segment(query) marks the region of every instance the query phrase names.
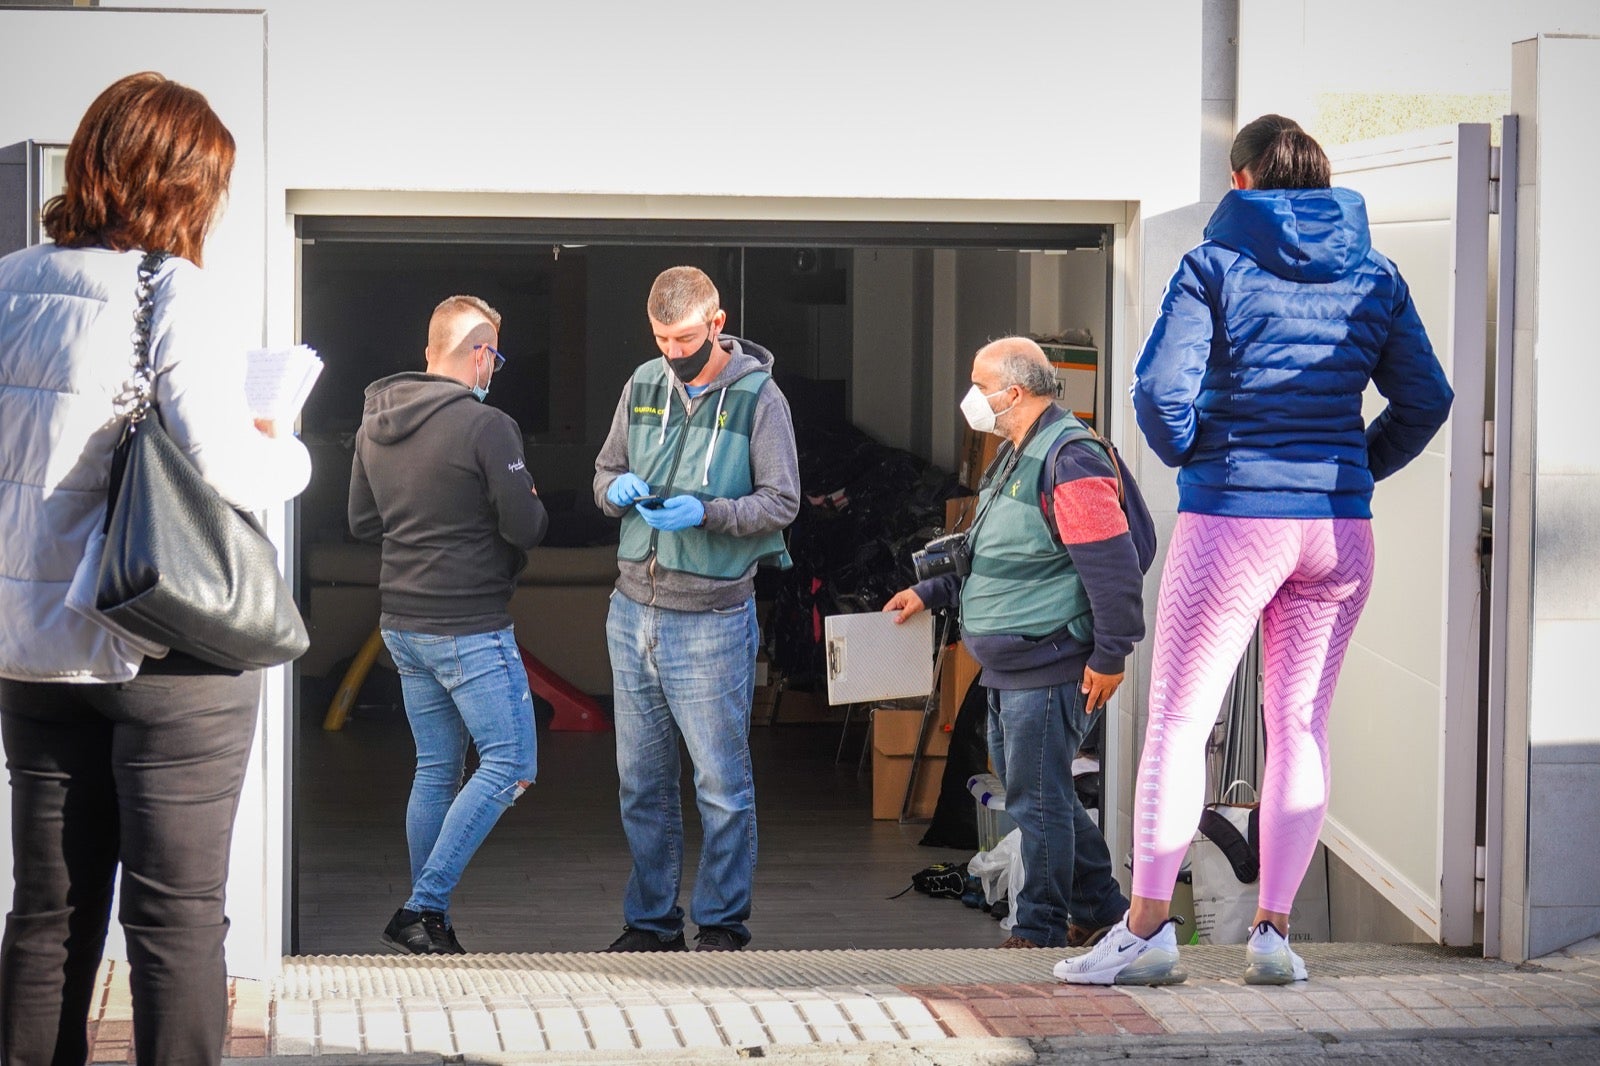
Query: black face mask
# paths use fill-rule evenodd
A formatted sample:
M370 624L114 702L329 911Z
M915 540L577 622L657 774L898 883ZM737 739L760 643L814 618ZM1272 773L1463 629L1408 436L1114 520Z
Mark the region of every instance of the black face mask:
M713 348L712 336L709 330L706 341L692 354L675 359L666 359L669 366L680 382L688 383L698 377L708 364Z

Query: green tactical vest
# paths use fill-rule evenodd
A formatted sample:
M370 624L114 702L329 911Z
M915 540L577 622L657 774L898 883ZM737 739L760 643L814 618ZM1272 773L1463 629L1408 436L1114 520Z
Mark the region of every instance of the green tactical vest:
M1093 435L1071 414L1034 436L1002 483L986 483L980 491L981 518L973 534L971 574L963 582L960 604L963 629L975 635L1015 635L1039 638L1068 627L1072 637L1086 644L1092 640L1093 628L1089 600L1067 552L1055 538L1042 513L1040 491L1042 467L1056 442L1064 437L1087 438Z
M629 468L650 486L652 493L665 497L688 494L703 500L748 496L754 489L750 463L750 437L759 393L772 376L762 370L745 375L724 390L707 390L691 419L674 391L663 359L654 359L640 367L631 378L628 423ZM741 579L755 563L768 559L786 570L791 564L781 530L743 538L695 527L671 532L653 530L631 507L622 519L619 559L640 562L654 553L661 567L716 579Z

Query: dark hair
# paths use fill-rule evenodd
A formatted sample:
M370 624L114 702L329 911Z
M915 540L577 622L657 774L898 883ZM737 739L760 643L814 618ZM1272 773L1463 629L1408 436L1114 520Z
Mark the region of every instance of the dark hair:
M1249 123L1238 132L1230 151L1230 166L1234 172L1249 170L1253 189L1276 189L1327 188L1331 186L1331 165L1322 147L1293 120L1276 114L1268 114Z
M168 251L200 265L205 237L228 187L235 156L235 141L201 93L150 71L124 77L103 91L84 114L65 156L66 191L48 201L41 214L45 230L57 244L67 247L101 246L114 250Z

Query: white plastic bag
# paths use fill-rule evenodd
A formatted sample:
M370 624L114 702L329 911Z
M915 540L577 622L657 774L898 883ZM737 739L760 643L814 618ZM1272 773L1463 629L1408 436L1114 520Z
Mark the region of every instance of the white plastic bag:
M1188 851L1194 901L1195 934L1200 944L1243 944L1248 938L1258 899L1258 876L1247 883L1239 880L1232 862L1219 846L1203 834L1197 834ZM1225 818L1247 839L1249 818L1255 807L1218 804L1209 807Z
M1013 900L1010 912L1000 923L1001 930L1009 931L1015 925L1015 908L1012 890L1023 885L1024 871L1020 840L1020 829L1013 829L1000 840L992 850L978 852L968 863L968 873L980 879L986 901L992 904L1003 899Z
M1188 852L1194 900L1195 934L1199 944L1236 944L1247 942L1258 905L1259 873L1257 868L1248 882L1240 880L1238 871L1222 847L1202 833L1195 837ZM1325 849L1319 843L1290 910L1288 939L1294 942L1328 941L1330 932ZM1257 805L1212 804L1207 808L1224 817L1249 846L1252 861L1259 867L1259 849L1249 829Z

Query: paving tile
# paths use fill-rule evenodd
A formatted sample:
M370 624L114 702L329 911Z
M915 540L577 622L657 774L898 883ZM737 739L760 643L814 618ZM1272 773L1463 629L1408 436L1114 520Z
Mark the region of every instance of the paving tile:
M1016 1016L995 1019L990 1023L996 1036L1004 1038L1024 1038L1042 1035L1066 1035L1064 1034L1043 1034L1036 1027L1034 1023L1036 1018Z
M753 1008L776 1044L809 1044L814 1042L810 1028L796 1006L784 999L754 1003Z
M710 1005L710 1010L718 1025L728 1046L741 1047L761 1045L768 1041L768 1036L751 1006L742 1002L719 1001Z
M1456 1009L1468 1025L1476 1028L1489 1027L1516 1027L1526 1023L1519 1020L1519 1012L1505 1012L1482 1006L1463 1006Z
M264 1058L268 1056L269 1048L267 1039L263 1036L237 1037L231 1035L227 1041L224 1054L228 1057L235 1058Z
M315 1040L297 1037L281 1037L274 1041L274 1055L279 1057L286 1056L308 1056L316 1053Z
M1298 1028L1304 1031L1326 1031L1334 1027L1334 1023L1329 1013L1313 1009L1299 1008L1284 1011L1283 1016Z
M1355 1009L1355 1003L1350 997L1336 990L1319 988L1307 990L1304 994L1305 1000L1316 1009L1329 1012Z
M820 998L805 997L797 999L796 1008L817 1035L818 1040L829 1042L840 1040L853 1041L855 1037L848 1020L839 1004Z
M1149 1016L1137 1017L1128 1016L1115 1019L1128 1033L1136 1035L1162 1035L1170 1031L1157 1019Z
M1051 1017L1057 1015L1057 1008L1051 1000L1031 998L1029 999L1018 999L1012 1001L1018 1015L1024 1017Z
M1022 1012L1020 1002L1007 999L993 999L985 998L966 1001L983 1017L993 1019L1012 1018L1020 1016Z
M1279 1031L1292 1031L1298 1028L1293 1021L1279 1013L1254 1013L1249 1016L1249 1020L1259 1030L1264 1032Z
M470 1006L447 1007L447 1013L458 1051L463 1054L474 1054L497 1053L503 1050L497 1028L495 1016L485 1007L480 999L473 999Z
M353 1053L363 1051L363 1045L360 1021L353 1002L335 1000L320 1003L317 1015L317 1032L320 1052L324 1054L338 1052Z
M274 1035L280 1039L301 1041L314 1045L316 1033L316 1021L312 1003L308 1001L293 1001L278 1004L273 1019ZM99 1028L100 1040L116 1039L115 1021L103 1017ZM130 1037L132 1023L128 1023Z
M406 1020L412 1050L420 1052L432 1051L441 1054L451 1054L456 1051L448 1017L442 1008L434 1007L430 1009L415 1008L406 1010Z
M983 1038L993 1035L995 1030L974 1012L970 1004L952 1000L939 1000L933 1004L935 1015L951 1036L959 1038Z
M553 1051L587 1051L591 1049L582 1018L577 1008L567 1005L538 1009L537 1014L549 1049Z
M1547 1007L1539 1009L1539 1013L1548 1020L1551 1024L1569 1026L1585 1026L1597 1024L1600 1020L1600 1012L1586 1010L1575 1007Z
M1411 987L1397 987L1391 991L1392 998L1402 1006L1412 1009L1433 1009L1438 1007L1438 1002L1428 990Z
M1453 1009L1442 1007L1435 1008L1413 1008L1412 1013L1416 1015L1423 1027L1430 1028L1452 1028L1463 1027L1466 1023L1462 1016Z
M1389 992L1373 989L1354 989L1347 992L1348 997L1356 1007L1369 1010L1394 1009L1401 1006Z
M1450 1008L1471 1007L1481 1006L1475 993L1467 989L1456 987L1447 987L1434 990L1432 994L1435 1000L1442 1005Z
M631 1050L636 1046L622 1010L608 1003L603 1005L587 1004L579 1009L589 1038L595 1049L610 1050Z
M624 1012L635 1041L639 1047L652 1050L676 1049L681 1045L666 1008L656 1004L636 1004L626 1007Z
M907 1040L940 1040L948 1038L946 1032L929 1016L922 1021L901 1019L899 1024Z
M1420 1019L1411 1011L1403 1008L1369 1009L1368 1014L1383 1025L1387 1029L1416 1029L1422 1026Z
M667 1008L684 1046L695 1047L724 1046L725 1042L710 1012L703 1004L696 1003L673 1004Z
M366 1053L409 1051L404 1016L398 1006L391 1002L374 1003L369 1001L362 1004L361 1018ZM288 1054L279 1043L274 1049L281 1054Z
M1201 1023L1218 1033L1251 1032L1257 1032L1256 1028L1249 1019L1241 1015L1229 1013L1223 1014L1207 1015L1200 1019Z
M515 1001L505 1003L496 1007L494 1013L498 1033L505 1052L524 1052L545 1051L548 1046L544 1038L537 1014L518 996Z

